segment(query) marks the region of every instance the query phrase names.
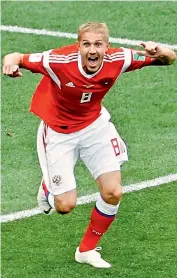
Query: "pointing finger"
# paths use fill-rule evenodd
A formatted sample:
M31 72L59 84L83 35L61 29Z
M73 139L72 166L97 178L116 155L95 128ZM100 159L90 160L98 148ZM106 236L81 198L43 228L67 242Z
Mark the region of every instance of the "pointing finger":
M139 44L145 48L146 44L143 42L142 42Z

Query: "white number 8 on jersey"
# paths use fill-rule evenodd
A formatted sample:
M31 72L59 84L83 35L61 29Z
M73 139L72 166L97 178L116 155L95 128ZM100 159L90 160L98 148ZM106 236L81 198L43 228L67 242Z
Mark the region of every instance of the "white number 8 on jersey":
M86 93L82 93L82 95L80 103L82 103L89 102L91 98L92 94L93 93L88 93L84 92Z

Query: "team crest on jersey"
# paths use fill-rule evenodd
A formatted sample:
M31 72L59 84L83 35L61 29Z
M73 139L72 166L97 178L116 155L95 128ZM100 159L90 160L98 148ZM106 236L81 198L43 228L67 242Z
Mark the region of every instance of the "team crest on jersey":
M106 78L101 80L100 81L101 85L108 86L111 84L112 84L112 79Z
M58 187L61 183L61 176L60 175L56 175L52 178L52 182L56 184Z

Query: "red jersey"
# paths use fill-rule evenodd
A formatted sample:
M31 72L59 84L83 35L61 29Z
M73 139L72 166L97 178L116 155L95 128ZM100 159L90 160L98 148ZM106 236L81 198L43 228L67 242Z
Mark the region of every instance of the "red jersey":
M71 133L79 130L89 125L99 117L101 112L101 103L105 95L111 88L118 77L123 73L144 67L153 64L150 58L138 55L134 50L123 48L108 48L104 56L103 62L100 68L96 73L88 74L83 70L79 50L77 45L71 45L41 53L31 54L25 54L23 60L23 67L35 73L42 73L44 76L37 87L32 98L30 109L30 111L38 116L49 126L54 130L61 133Z

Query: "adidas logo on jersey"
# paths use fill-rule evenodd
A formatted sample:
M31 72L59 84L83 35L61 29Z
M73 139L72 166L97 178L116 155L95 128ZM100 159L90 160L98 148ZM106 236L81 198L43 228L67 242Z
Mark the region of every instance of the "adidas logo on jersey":
M72 83L74 82L71 82L64 84L69 87L74 87L76 86Z

